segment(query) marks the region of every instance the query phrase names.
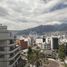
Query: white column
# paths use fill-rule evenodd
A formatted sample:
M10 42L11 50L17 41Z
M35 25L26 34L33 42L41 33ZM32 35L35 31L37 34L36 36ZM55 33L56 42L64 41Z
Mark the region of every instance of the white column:
M51 36L51 50L53 50L53 38Z

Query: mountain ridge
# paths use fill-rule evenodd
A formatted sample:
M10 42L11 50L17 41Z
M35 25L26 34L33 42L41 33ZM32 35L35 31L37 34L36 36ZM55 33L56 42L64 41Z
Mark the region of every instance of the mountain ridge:
M59 24L53 25L42 25L32 28L24 30L18 31L17 35L27 34L25 35L27 35L31 32L36 32L36 33L41 35L42 34L45 32L49 32L62 31L67 31L67 23L65 23L58 25Z

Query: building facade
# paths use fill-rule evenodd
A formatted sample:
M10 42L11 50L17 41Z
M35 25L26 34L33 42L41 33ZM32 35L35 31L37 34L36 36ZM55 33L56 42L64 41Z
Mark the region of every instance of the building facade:
M52 36L51 39L51 48L52 50L60 48L59 47L59 37L57 36Z
M0 25L0 67L18 67L20 56L20 52L19 51L20 47L18 46L16 46L15 41L14 35L13 37L12 34L7 30L7 26L4 26Z

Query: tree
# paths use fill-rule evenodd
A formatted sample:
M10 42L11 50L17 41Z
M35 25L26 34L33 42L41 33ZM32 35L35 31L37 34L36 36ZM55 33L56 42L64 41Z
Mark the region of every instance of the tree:
M36 67L40 67L44 65L45 60L45 56L41 51L40 49L36 49L38 50L33 50L34 53L33 54L34 58L33 56L35 64Z
M29 67L31 63L32 65L33 57L33 51L31 47L29 47L28 50L27 55L28 63Z
M34 64L36 67L44 66L43 65L44 63L46 59L45 60L45 55L42 53L40 49L32 49L30 46L28 49L27 56L28 62L30 67L30 63L32 66L33 67Z
M64 44L63 44L59 46L59 52L58 50L59 54L59 58L62 60L60 61L64 61L65 57L65 48Z
M36 67L39 67L40 65L40 50L34 50L35 56L35 63Z

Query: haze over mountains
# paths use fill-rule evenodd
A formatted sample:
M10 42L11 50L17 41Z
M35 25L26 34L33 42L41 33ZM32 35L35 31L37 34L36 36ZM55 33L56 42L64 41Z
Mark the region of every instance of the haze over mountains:
M42 25L32 28L24 30L19 31L17 34L20 35L25 34L29 34L31 32L35 32L39 34L43 34L45 32L49 32L62 31L67 31L67 23L62 23L64 24L61 24L57 25L59 24L53 25Z

